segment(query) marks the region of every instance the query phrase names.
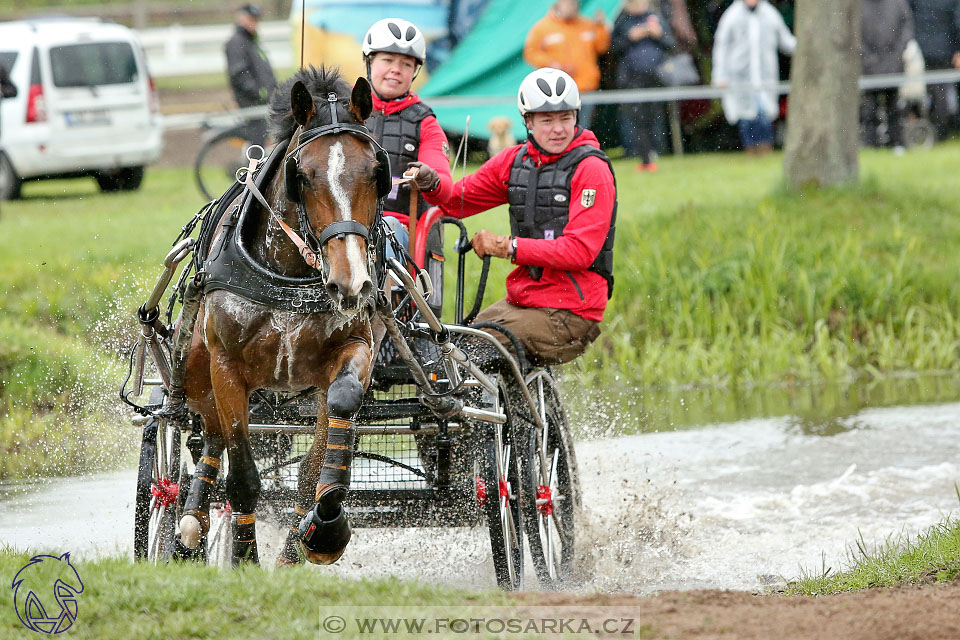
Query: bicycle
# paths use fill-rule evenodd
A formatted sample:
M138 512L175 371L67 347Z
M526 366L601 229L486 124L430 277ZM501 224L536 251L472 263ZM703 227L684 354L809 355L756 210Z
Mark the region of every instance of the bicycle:
M219 198L236 179L237 170L248 164L245 153L248 147L253 144L264 145L263 134L265 122L259 119L249 119L238 123L215 127L206 122L201 126L208 131L204 134L204 141L194 163L194 172L198 189L207 201Z

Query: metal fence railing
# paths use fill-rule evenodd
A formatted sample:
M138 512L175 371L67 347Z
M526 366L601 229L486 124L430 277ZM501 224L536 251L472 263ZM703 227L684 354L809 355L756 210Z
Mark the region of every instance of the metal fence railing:
M597 91L583 94L583 102L590 104L618 104L648 102L658 102L676 105L679 101L720 99L726 92L746 89L751 90L775 90L781 95L790 93L791 87L790 82L755 86L734 86L722 88L705 85L641 89ZM163 116L164 128L172 130L197 128L205 124L216 126L255 117L266 117L266 107L251 107L241 110L178 114ZM860 77L858 84L860 91L883 88L896 88L913 83L922 82L926 85L960 83L960 70L929 71L921 76L901 74L890 74ZM432 106L465 106L514 105L517 97L513 94L493 96L436 96L424 98ZM671 109L671 119L676 119L676 109Z

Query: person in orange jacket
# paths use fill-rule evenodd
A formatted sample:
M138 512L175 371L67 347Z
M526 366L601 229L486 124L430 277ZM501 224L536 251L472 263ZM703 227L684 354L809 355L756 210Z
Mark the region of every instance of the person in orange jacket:
M534 68L550 67L562 70L572 76L581 92L593 91L599 88L600 80L598 57L609 49L611 38L603 11L598 9L592 20L579 14L581 0L557 0L548 13L532 27L526 38L522 56ZM589 127L593 109L593 104L583 104L579 115L581 126Z

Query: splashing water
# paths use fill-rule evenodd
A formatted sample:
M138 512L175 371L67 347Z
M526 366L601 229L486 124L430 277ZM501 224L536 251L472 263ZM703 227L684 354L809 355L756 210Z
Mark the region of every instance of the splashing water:
M799 573L801 567L818 571L824 562L835 570L844 568L850 547L862 536L869 546L901 533L909 536L936 523L958 506L954 485L960 474L960 404L869 409L843 421L844 428L829 436L808 434L792 418L762 419L715 425L697 430L636 435L581 442L576 446L585 508L578 522L578 584L575 590L649 592L667 589L722 588L751 590ZM126 470L77 481L62 478L37 486L8 485L0 488L0 543L36 550L69 550L82 556L130 553L135 473ZM316 570L348 578L389 575L466 588L489 588L495 586L486 528L468 529L359 529L340 563ZM280 530L265 522L258 528L264 562L269 567L281 543ZM537 587L528 561L528 588Z

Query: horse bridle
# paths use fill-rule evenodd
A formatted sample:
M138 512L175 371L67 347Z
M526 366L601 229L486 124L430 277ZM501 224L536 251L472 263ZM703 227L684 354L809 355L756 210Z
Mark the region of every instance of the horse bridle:
M246 171L245 182L254 195L274 218L298 249L306 263L323 274L321 261L322 249L329 240L335 237L342 238L348 235L358 235L367 242L369 255L375 251L378 231L383 214L383 200L392 188L389 156L380 144L365 127L339 122L336 111L340 96L331 92L327 97L332 123L308 129L299 129L296 146L285 155L283 168L286 197L297 206L299 226L303 237L293 231L271 207L253 182L253 170ZM341 133L349 133L365 139L374 147L378 165L375 171L377 190L377 211L371 229L354 220L342 220L331 223L322 229L319 236L315 234L308 218L299 172L300 154L304 147L322 137Z
M361 236L370 244L369 230L361 224L353 220L337 221L328 225L321 231L319 236L315 235L307 217L299 171L300 153L309 144L324 136L348 133L364 138L374 147L378 164L375 175L377 186L378 201L377 224L382 214L382 201L392 187L388 154L365 127L339 122L336 111L339 98L336 93L330 92L327 98L332 123L300 131L297 137L297 145L284 158L284 181L287 198L297 206L299 223L301 230L313 250L318 253L330 238L352 234Z

